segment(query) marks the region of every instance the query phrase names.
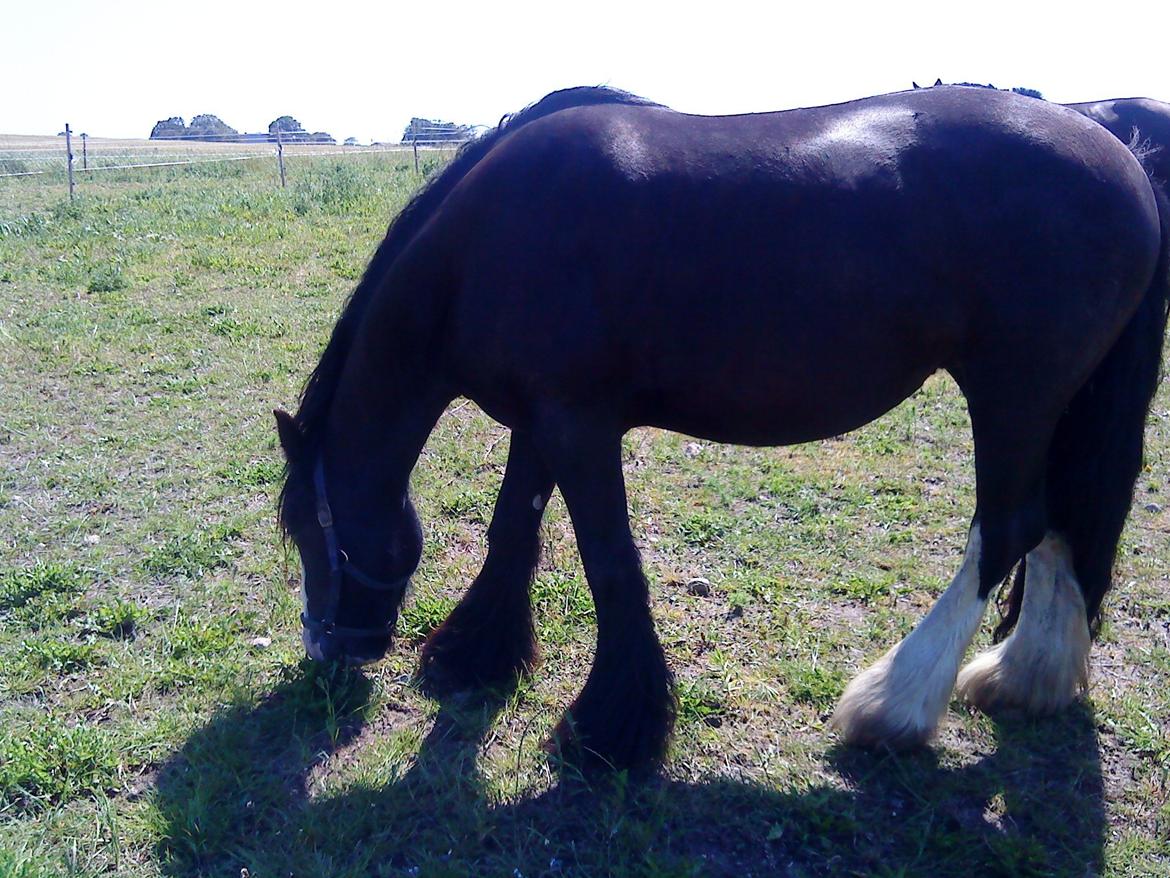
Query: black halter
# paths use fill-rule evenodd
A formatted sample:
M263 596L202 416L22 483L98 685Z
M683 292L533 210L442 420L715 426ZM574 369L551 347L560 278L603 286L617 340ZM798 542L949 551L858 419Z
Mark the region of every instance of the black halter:
M327 500L323 459L319 458L314 471L317 519L323 533L330 570L330 579L325 612L320 619L311 618L306 611L301 613L301 620L304 627L314 633L321 632L327 635L336 635L360 637L384 636L393 633L390 623L381 626L359 627L340 626L335 623L344 578L348 576L359 584L371 589L389 592L405 592L411 574L389 582L378 580L364 573L353 565L344 551L338 545L331 509Z

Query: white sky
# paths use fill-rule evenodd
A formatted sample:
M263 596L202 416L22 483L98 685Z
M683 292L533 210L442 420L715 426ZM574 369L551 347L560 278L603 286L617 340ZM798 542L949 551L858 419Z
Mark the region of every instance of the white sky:
M1004 2L1000 0L761 3L709 0L701 4L590 0L581 3L436 0L282 3L83 0L0 0L0 133L56 134L66 123L93 136L145 137L158 119L212 112L240 131L264 130L277 115L292 114L309 130L328 130L335 138L398 140L411 115L487 125L558 87L609 83L692 113L733 113L815 105L933 83L936 78L1033 87L1059 102L1142 95L1170 101L1170 1L1161 0L1101 4Z

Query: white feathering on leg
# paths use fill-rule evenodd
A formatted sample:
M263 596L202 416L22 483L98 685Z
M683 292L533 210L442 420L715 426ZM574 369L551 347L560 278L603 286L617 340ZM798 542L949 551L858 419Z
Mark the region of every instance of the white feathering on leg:
M977 524L971 529L963 562L953 581L926 616L908 636L873 665L851 681L841 698L832 719L832 724L847 744L872 747L884 745L898 750L922 745L933 735L949 701L962 658L984 615L986 600L979 597L979 563L981 540Z
M1073 569L1071 550L1062 539L1051 533L1027 557L1023 598L1018 622L1009 637L991 649L980 654L962 669L958 682L958 693L970 703L985 711L1008 707L1021 708L1032 714L1050 713L1065 708L1086 688L1088 680L1088 659L1091 643L1083 597Z

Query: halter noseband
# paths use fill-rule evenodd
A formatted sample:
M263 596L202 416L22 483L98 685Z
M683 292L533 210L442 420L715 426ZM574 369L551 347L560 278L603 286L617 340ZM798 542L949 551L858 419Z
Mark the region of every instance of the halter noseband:
M390 623L380 626L360 627L339 626L335 622L340 599L343 580L347 576L361 585L374 590L389 592L405 592L411 574L389 582L378 580L361 571L351 563L347 555L338 545L331 509L327 499L323 459L318 458L314 471L314 482L317 519L323 533L330 570L330 579L325 611L320 620L309 616L306 609L300 616L304 627L314 633L321 632L327 635L363 637L381 636L391 634L392 630Z

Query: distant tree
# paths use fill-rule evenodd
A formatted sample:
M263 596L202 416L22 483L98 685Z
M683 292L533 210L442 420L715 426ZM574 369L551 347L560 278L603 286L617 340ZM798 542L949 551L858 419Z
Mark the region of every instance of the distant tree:
M410 124L406 128L402 139L402 143L413 143L417 131L417 138L420 143L430 142L463 141L471 138L474 134L473 126L463 125L437 120L432 120L419 117L413 117Z
M183 137L187 130L185 122L182 117L170 117L170 118L156 122L150 134L150 139L170 139Z
M350 136L352 137L347 137L344 141L344 145L349 146L354 146L358 145L358 141L356 137Z
M336 141L328 132L318 132L314 132L306 137L307 142L316 143L336 144Z
M294 117L286 115L273 120L268 127L269 134L274 138L279 133L282 139L288 141L296 141L305 140L309 135Z
M187 129L188 136L196 136L200 139L207 140L220 140L227 141L234 140L238 135L237 131L225 123L217 116L210 114L202 114L194 117Z
M1014 87L1010 89L1014 93L1042 100L1044 100L1042 93L1038 90L1025 87Z

